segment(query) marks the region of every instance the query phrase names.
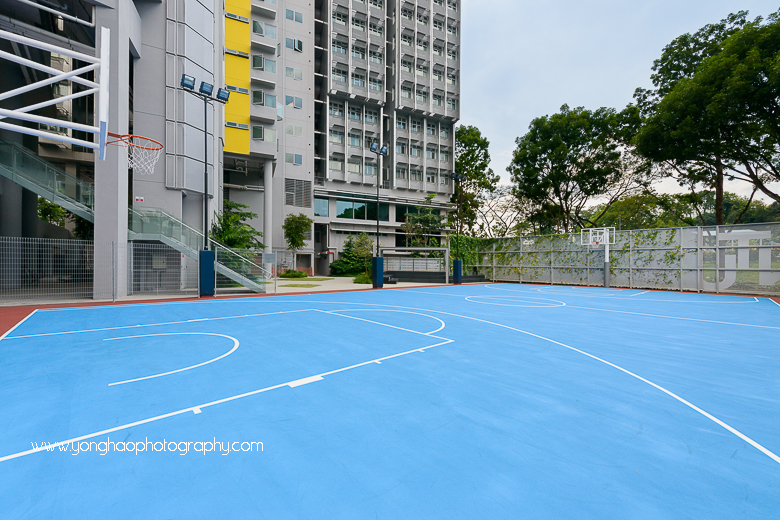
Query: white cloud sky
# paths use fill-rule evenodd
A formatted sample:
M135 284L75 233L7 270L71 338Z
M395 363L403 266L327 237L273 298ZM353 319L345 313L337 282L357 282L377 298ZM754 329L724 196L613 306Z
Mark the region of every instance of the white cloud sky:
M603 106L621 109L631 101L636 87L650 88L651 63L659 57L664 46L681 34L694 32L706 24L716 22L733 12L748 10L751 18L766 16L780 8L780 3L764 0L743 0L739 2L720 0L463 0L461 74L461 124L477 126L491 143L492 169L509 182L505 169L510 162L516 138L525 134L532 119L557 112L562 104L596 109ZM752 190L744 183L732 183L726 189L745 195ZM673 191L675 182L663 185Z

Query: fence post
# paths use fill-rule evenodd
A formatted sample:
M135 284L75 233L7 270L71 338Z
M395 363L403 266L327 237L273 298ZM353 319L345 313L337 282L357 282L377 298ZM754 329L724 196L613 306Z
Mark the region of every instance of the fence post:
M496 274L495 271L496 264L495 263L495 253L496 245L495 241L492 245L491 263L492 265L492 282L495 283Z
M716 263L715 272L716 276L715 278L716 290L716 294L719 294L720 290L719 286L720 284L720 249L719 230L719 226L715 225L716 257Z
M703 229L700 225L697 228L697 292L701 292L703 283Z
M112 240L112 302L116 302L117 283L116 262L116 253L117 255L116 246L116 242Z

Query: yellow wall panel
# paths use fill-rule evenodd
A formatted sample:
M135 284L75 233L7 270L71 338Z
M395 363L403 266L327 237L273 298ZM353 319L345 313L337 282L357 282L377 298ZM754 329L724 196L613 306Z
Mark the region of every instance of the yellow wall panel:
M251 63L249 59L225 53L225 84L247 89L251 89ZM225 47L249 54L251 50L251 25L237 20L225 18ZM251 101L249 95L232 91L228 102L225 107L225 120L233 122L249 125ZM250 154L250 131L225 127L225 151L233 153ZM225 0L225 11L234 14L251 19L251 5L250 0Z

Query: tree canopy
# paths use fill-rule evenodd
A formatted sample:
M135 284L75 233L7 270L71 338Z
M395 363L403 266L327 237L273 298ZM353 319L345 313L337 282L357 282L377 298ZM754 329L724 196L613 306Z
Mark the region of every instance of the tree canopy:
M245 222L259 216L254 212L244 211L249 206L225 199L223 202L223 212L217 215L212 225L210 235L232 249L242 249L265 248L265 246L260 240L264 235Z
M456 184L451 200L457 206L460 201L460 212L452 212L451 217L451 226L458 218L462 224L464 233L473 234L477 231L478 226L479 208L483 199L495 190L500 179L489 166L491 160L489 152L489 142L476 126L466 126L460 125L455 132L455 173L466 177L465 181Z

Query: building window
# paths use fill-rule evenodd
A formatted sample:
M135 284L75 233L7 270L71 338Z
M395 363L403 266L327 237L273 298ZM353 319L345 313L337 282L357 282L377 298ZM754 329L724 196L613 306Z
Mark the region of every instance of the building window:
M449 176L445 173L447 172L443 172L440 176L440 184L443 185L449 185Z
M441 151L440 154L440 161L443 162L449 162L450 158L450 153L447 151Z
M332 70L332 77L334 81L341 82L346 82L347 80L347 71L339 68L333 67Z
M371 90L378 91L382 91L382 80L380 79L373 78L369 78L369 89Z
M288 9L286 9L286 19L294 21L299 23L303 23L303 14L299 12Z
M366 51L365 48L360 47L353 44L351 52L352 57L360 59L365 60L366 55Z
M383 8L383 1L381 0L370 0L369 2L371 6L375 7L380 9Z
M443 56L443 53L444 51L442 46L433 44L433 54L439 56Z
M406 174L407 172L406 167L402 166L397 166L396 169L396 178L399 179L406 179Z
M260 125L252 125L252 140L260 140L268 142L276 142L276 130L267 129Z
M435 160L437 155L436 150L437 149L430 147L426 148L426 158L431 160Z
M307 181L287 178L285 181L285 204L292 206L310 208L312 207L312 185L311 181Z
M327 217L329 216L329 199L325 198L321 198L315 197L314 200L314 216Z
M290 67L286 67L285 70L285 76L288 77L292 78L295 80L302 80L302 69L297 69Z
M285 162L291 164L298 165L302 165L302 163L303 159L301 154L287 153L285 153Z
M458 9L457 1L455 0L447 0L447 5L448 9L450 9L454 11L457 11Z
M428 170L426 173L426 182L431 183L436 183L436 177L437 175L435 171Z
M427 103L428 101L428 93L422 89L418 89L416 92L416 96L415 98L417 103Z
M344 140L344 133L343 131L331 129L329 132L329 138L330 142L339 144L343 144Z
M377 23L369 23L369 32L374 35L382 37L383 33L383 27Z
M434 94L432 98L433 100L433 105L436 106L443 106L443 96L435 94Z
M332 156L329 161L329 169L335 171L344 172L344 164L343 159Z
M434 18L433 25L434 29L436 30L443 31L444 27L444 25L443 21L435 19Z
M457 34L457 27L453 25L448 25L447 28L447 33L453 36L456 36Z
M365 164L365 174L373 176L377 174L377 164L373 163L367 161Z
M406 130L407 128L407 120L402 118L398 118L400 119L397 119L397 128L402 130Z
M411 35L403 34L401 36L401 41L402 45L411 46L412 46L413 42L413 38Z
M434 79L437 81L443 81L443 71L439 69L434 69L433 74Z
M422 122L419 120L412 120L411 125L411 130L414 132L422 132Z
M343 118L344 114L344 104L331 101L329 104L329 111L330 115L336 117Z
M396 153L400 155L406 155L407 153L407 145L405 142L401 141L397 141L396 146Z
M378 112L376 111L370 110L366 110L365 117L365 121L366 123L377 124L378 122Z
M451 110L457 110L458 108L458 103L457 99L447 97L447 108Z
M334 40L332 44L332 49L334 53L343 54L347 55L347 49L348 45L347 43L336 40Z
M421 64L418 64L416 68L416 72L417 76L426 77L428 77L429 69L429 67Z
M301 137L302 135L302 126L288 124L286 125L285 126L285 132L287 135L291 135L295 137Z
M414 10L412 9L406 8L402 8L401 12L401 16L411 21L413 21L414 17Z
M375 51L371 50L373 51L369 51L369 62L378 64L382 64L383 62L383 56L381 51Z
M363 20L361 20L354 18L352 20L352 26L357 30L361 31L365 31L366 27L366 22Z
M352 73L352 85L354 86L361 87L365 88L365 76L361 74L356 73Z
M360 147L361 145L361 132L357 131L350 131L348 135L349 141L349 145L353 147Z
M277 106L276 99L275 95L266 94L261 90L252 90L252 104L259 105L274 108Z
M350 120L361 121L362 119L362 108L360 107L352 107L352 105L349 109L349 118Z
M342 13L338 12L334 12L332 16L332 19L335 24L343 25L347 25L348 18L347 14Z
M303 44L301 40L297 39L289 38L285 38L285 47L291 49L297 52L303 52Z
M406 60L402 60L401 63L401 70L405 72L411 73L413 68L413 63L410 61Z
M450 131L449 127L442 126L441 130L440 131L440 136L443 138L449 138L450 136Z
M448 49L447 53L449 59L456 60L458 59L458 54L456 50L454 49Z
M454 73L448 73L447 76L447 83L453 85L457 85L458 83L457 75Z
M286 95L285 98L285 104L286 106L293 105L294 108L298 109L302 109L302 98L293 96Z
M274 39L278 38L277 37L277 27L273 25L263 22L254 20L252 23L252 29L254 33L263 36Z
M413 181L422 181L422 170L414 168L410 168L410 180Z
M429 18L427 14L426 15L424 11L418 9L417 18L416 16L417 22L417 23L423 26L427 26L428 24Z
M422 39L418 39L417 42L417 49L428 52L429 45L428 42Z
M411 87L406 86L402 86L401 89L401 98L404 99L411 99L412 97L412 91Z
M414 144L410 146L410 148L411 156L416 157L421 157L422 153L422 148L418 145L414 145Z
M360 159L350 159L347 164L347 171L351 173L361 173L362 165L362 163Z
M437 134L437 129L435 124L427 124L426 127L426 131L427 135L436 136Z

